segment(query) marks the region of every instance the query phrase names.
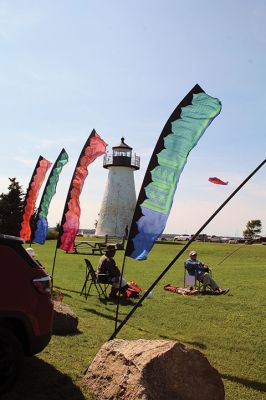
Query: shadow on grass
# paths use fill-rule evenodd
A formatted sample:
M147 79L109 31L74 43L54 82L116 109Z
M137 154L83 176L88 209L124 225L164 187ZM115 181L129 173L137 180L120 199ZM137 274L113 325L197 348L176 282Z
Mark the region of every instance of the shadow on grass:
M78 329L74 332L68 333L58 333L54 332L53 335L54 336L68 337L75 336L83 334L83 332Z
M99 312L93 309L86 308L83 310L88 311L96 315L98 315L104 318L114 321L116 320L115 316L106 315L106 314ZM137 327L138 330L146 333L150 333L150 332L139 327L138 329ZM116 322L120 323L124 320L120 319L117 319L119 320Z
M163 339L176 341L177 339L176 338L164 335L159 335L159 337Z
M84 308L85 311L87 311L91 313L107 319L114 321L116 320L115 316L111 316L95 310L95 309L88 308ZM118 322L122 322L123 321L118 319Z
M199 348L203 350L206 350L207 348L207 346L205 344L197 342L190 341L186 341L183 343L187 343L186 344L194 346Z
M92 253L82 252L76 252L78 253L74 252L70 253L71 252L67 252L67 254L74 255L79 255L94 256L98 256L98 258L101 254Z
M113 301L107 298L100 297L97 293L93 294L88 293L87 298L87 299L91 297L93 298L97 297L100 303L104 304L105 305L112 304L116 304L116 301ZM120 306L123 307L130 306L134 306L135 304L135 302L130 299L128 299L120 298ZM75 290L70 289L61 287L59 286L54 286L56 289L64 291L64 290L69 292L76 293L80 295L80 292ZM63 293L64 297L73 297L65 293Z
M188 345L191 345L203 350L207 349L207 346L205 344L197 342L189 341L184 341L180 342ZM176 341L179 341L176 338L163 335L160 335L158 336L164 339Z
M120 297L119 304L119 306L123 307L130 306L134 306L135 304L136 303L132 300L128 298L126 298ZM100 302L106 305L110 304L117 305L117 300L112 300L108 298L99 298Z
M59 286L54 286L55 289L64 290L69 292L76 293L80 295L80 291L73 290L68 288L64 288ZM64 296L66 295L64 292ZM70 295L69 297L71 297Z
M85 400L85 398L78 386L75 385L69 376L61 373L51 365L35 357L30 357L25 360L21 376L14 387L11 391L1 396L1 400L43 400L47 399L52 400L64 399L65 400Z
M252 389L263 392L266 392L266 384L255 381L253 381L235 376L230 375L226 374L221 374L221 376L222 378L230 381L235 382Z
M138 327L137 330L141 332L144 332L150 334L151 332L142 328Z
M63 295L63 296L68 298L72 298L72 296L64 292Z

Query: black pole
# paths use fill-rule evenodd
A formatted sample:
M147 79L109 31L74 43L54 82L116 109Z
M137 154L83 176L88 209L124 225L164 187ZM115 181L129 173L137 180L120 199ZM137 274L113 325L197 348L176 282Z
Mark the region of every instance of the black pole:
M134 306L121 323L116 329L113 333L109 339L110 340L114 339L118 333L141 304L151 291L163 277L177 260L185 251L194 240L201 232L214 218L222 209L235 195L251 178L265 163L266 159L264 159L262 163L236 188L232 193L222 204L208 219L201 227L192 237L188 242L169 264L159 276L153 283L140 299Z
M54 256L52 270L52 274L51 275L53 280L55 266L57 251L57 245L58 241L57 240L56 245Z
M120 276L119 285L118 296L116 310L115 327L115 332L117 328L117 327L119 312L120 298L120 294L122 279L124 273L125 263L126 256L124 251L124 255L122 267Z

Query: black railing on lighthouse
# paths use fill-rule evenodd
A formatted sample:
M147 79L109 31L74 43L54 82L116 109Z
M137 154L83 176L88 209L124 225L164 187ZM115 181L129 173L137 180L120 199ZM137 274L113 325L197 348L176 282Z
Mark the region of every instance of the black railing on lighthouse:
M140 157L136 155L134 155L130 157L126 156L105 155L104 158L103 163L103 167L106 168L110 167L111 166L127 166L131 167L135 169L139 169L140 167Z

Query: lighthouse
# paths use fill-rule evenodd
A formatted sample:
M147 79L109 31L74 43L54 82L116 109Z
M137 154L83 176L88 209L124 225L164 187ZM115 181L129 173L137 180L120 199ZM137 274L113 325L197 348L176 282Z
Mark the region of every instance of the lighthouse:
M108 170L108 176L103 197L96 229L96 236L110 235L113 236L124 237L131 224L136 204L136 196L134 178L134 171L139 170L140 166L140 157L132 154L132 148L126 144L122 136L120 145L112 147L112 155L109 154L105 155L103 162L103 167Z

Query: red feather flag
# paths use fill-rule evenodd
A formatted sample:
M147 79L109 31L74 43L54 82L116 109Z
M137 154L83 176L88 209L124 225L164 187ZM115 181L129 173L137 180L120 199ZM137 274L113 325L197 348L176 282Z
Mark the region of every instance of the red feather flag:
M34 212L34 209L40 188L44 180L46 173L52 164L51 162L40 156L35 167L33 174L28 187L25 199L24 206L23 214L20 233L20 237L26 241L30 241L31 234L30 219Z
M86 178L88 174L87 168L96 158L102 155L106 152L106 147L107 145L96 132L94 129L84 146L77 163L72 179L67 197L63 215L60 227L59 237L57 243L57 248L70 252L73 251L75 237L79 229L80 207L79 198Z
M216 177L210 177L208 180L212 183L222 185L227 185L228 183L229 182L225 182Z

